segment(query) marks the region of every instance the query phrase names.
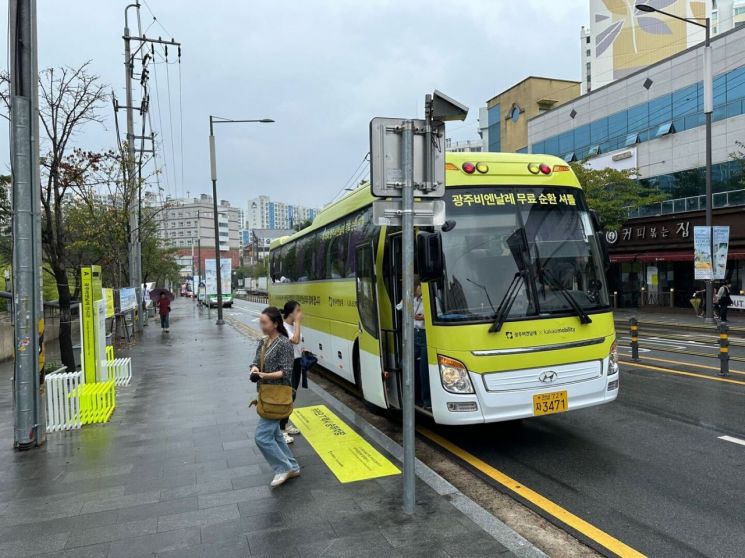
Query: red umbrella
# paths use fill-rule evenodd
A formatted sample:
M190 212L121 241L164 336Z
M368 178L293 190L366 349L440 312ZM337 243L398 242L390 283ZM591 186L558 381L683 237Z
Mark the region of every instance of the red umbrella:
M170 301L175 301L175 296L172 292L167 289L163 288L156 288L151 290L149 296L152 301L156 302L160 299L162 294L166 295Z

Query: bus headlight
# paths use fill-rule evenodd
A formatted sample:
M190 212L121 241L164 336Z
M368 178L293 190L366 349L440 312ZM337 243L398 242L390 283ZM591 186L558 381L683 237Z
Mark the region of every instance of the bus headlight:
M619 371L617 341L613 341L609 355L609 358L607 375L612 376L618 373Z
M475 393L467 369L464 364L457 360L442 355L438 355L438 362L442 384L444 389L450 393L461 394L471 394Z

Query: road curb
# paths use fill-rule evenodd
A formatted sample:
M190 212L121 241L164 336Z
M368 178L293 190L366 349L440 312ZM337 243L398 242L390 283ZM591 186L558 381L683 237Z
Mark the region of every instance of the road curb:
M416 458L416 476L439 495L447 499L462 513L497 541L520 558L549 558L546 554L477 503L464 494L448 481L420 460ZM311 380L307 383L311 390L334 409L339 414L399 461L403 463L403 447L376 427L368 422L349 407ZM244 323L226 317L226 321L236 329L252 337L260 337L260 333Z

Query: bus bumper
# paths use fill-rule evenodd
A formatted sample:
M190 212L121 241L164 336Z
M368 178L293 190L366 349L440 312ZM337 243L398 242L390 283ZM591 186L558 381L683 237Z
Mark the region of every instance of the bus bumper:
M487 391L482 375L470 372L475 394L452 394L444 390L439 380L439 367L430 365L431 390L433 414L435 421L440 424L455 425L474 424L505 421L534 417L533 408L533 394L567 391L568 411L594 406L614 401L618 395L619 383L619 373L609 376L605 373L594 379L564 385L550 386L537 390L529 389L495 392ZM602 370L607 372L609 359L605 358L602 364Z

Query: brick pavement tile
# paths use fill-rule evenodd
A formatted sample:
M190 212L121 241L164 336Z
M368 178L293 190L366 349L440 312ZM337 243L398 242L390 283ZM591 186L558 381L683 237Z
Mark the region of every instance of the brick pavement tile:
M286 552L291 550L296 551L300 546L315 543L326 543L331 541L335 535L329 523L326 527L319 527L271 529L247 534L248 543L252 554L265 554L279 556L284 556Z
M222 523L239 519L240 515L236 504L214 507L175 514L162 516L158 518L158 532L163 532L195 526L203 527L209 525Z
M185 472L166 476L163 478L151 478L141 479L134 477L128 478L125 487L125 494L131 494L145 492L153 490L159 490L182 487L196 484L196 473L192 472Z
M262 470L259 465L247 465L232 468L210 471L206 471L201 473L197 473L197 483L209 482L211 481L237 478L249 475L256 475L260 474Z
M190 496L204 495L223 491L232 490L234 487L230 479L223 479L214 481L171 488L161 490L161 501L166 501L183 498Z
M87 502L83 505L82 513L92 513L130 507L144 504L148 504L158 502L160 498L160 493L157 489L144 492L124 495L114 498L95 500Z
M65 550L57 551L50 553L36 555L35 558L109 558L110 543L103 543L88 546L69 549Z
M362 533L356 536L304 542L298 543L298 553L301 558L313 558L320 556L331 558L350 558L380 556L387 556L394 550L378 532Z
M218 543L225 540L234 540L245 536L251 533L274 529L278 529L290 527L286 522L282 514L276 511L265 511L261 513L250 517L241 517L241 519L202 527L201 534L203 544L214 543Z
M124 508L119 510L119 519L124 521L163 516L173 514L177 514L195 510L198 508L196 495L168 501L163 501Z
M64 483L82 480L98 479L104 477L111 477L129 474L133 468L133 464L122 465L109 467L93 467L85 469L75 470L65 472L60 482Z
M201 544L199 527L190 528L115 541L111 545L108 558L138 558L142 556L150 556L155 553L188 548Z
M25 539L19 539L0 542L0 558L19 558L39 554L56 552L64 548L68 537L68 533L56 533L58 534L42 535L37 537Z
M271 497L271 489L267 485L263 486L259 486L204 495L199 496L199 508L207 508L220 505L235 504L242 502L250 502Z
M76 530L71 532L66 544L66 548L82 547L99 543L106 543L121 539L130 538L145 535L157 533L157 519L151 518L133 521L125 522L119 522L115 524L87 529Z
M226 542L218 544L203 544L187 548L156 553L156 558L247 558L251 556L248 544L244 536L240 540L232 542Z
M118 521L118 510L105 512L79 515L44 521L33 521L26 524L16 525L8 527L0 528L0 541L7 541L16 539L33 538L39 535L46 535L81 530L79 529L99 527L113 524Z

